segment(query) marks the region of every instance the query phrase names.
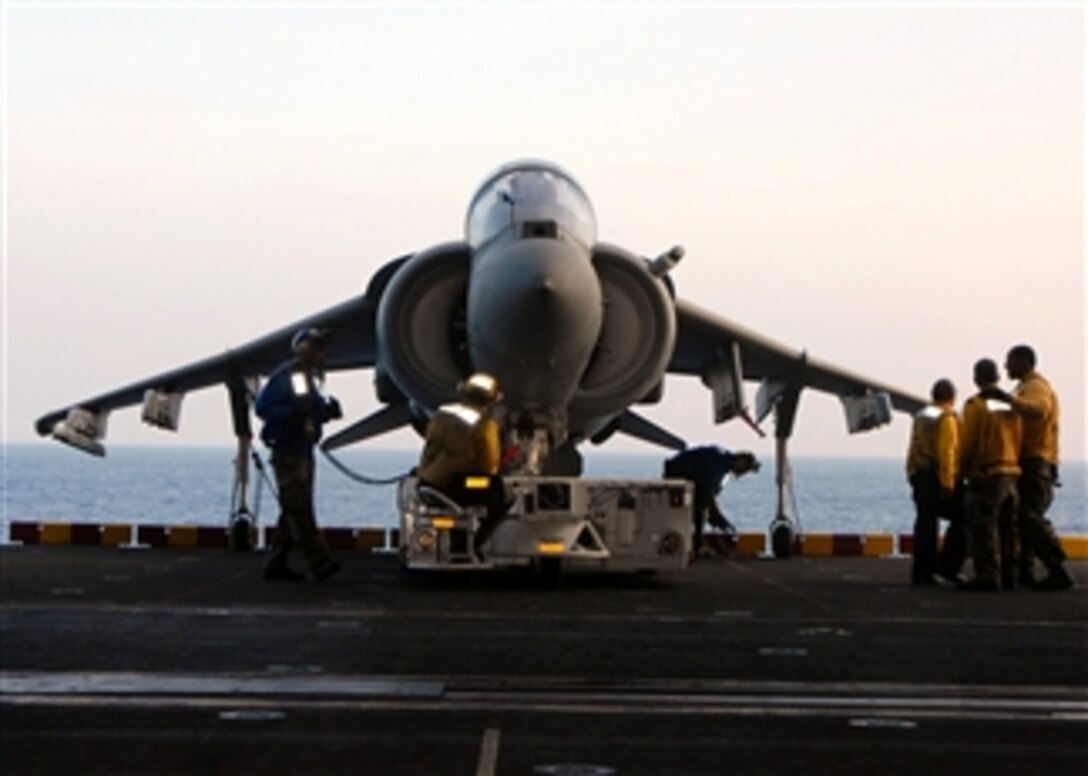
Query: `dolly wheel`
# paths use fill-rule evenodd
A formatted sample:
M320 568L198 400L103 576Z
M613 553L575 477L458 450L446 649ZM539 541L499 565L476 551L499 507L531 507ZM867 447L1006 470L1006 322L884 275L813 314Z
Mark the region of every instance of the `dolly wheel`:
M542 558L539 563L540 580L542 588L552 590L556 589L560 586L562 566L560 558L549 557L547 558Z

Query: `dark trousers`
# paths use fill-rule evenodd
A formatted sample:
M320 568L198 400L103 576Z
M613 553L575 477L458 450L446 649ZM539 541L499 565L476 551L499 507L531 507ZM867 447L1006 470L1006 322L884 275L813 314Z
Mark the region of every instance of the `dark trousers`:
M1059 539L1046 515L1053 498L1055 471L1054 466L1040 458L1029 458L1021 461L1022 472L1017 484L1019 496L1018 524L1021 541L1021 569L1029 577L1033 557L1038 557L1049 570L1059 567L1066 557Z
M314 462L312 458L273 454L272 463L277 483L279 503L281 511L266 568L279 570L287 568L291 549L300 548L307 562L314 571L332 562L326 545L317 528L313 500Z
M962 490L959 487L950 502L945 516L948 520L948 526L944 534L944 539L937 556L936 567L936 572L947 579L952 579L958 576L966 560L968 552L967 535L962 514Z
M922 584L930 581L937 570L938 522L941 509L941 493L938 478L933 470L924 470L916 473L911 479L912 493L916 509L916 516L913 528L912 578L913 584Z
M994 475L971 481L965 497L964 508L969 550L973 561L976 578L997 583L999 570L1003 580L1008 586L1014 567L1014 544L1017 504L1017 477L1008 475Z
M721 515L715 500L704 501L696 497L693 507L693 521L692 550L696 555L702 547L706 523L716 516Z
M706 506L697 501L693 506L693 521L692 550L697 555L703 543L704 526L706 511Z
M913 533L914 546L912 565L912 581L917 584L927 583L935 573L948 578L953 578L958 575L967 556L967 540L962 517L962 489L958 487L950 497L945 497L942 492L937 474L931 470L917 472L911 479L912 493L916 508L916 516ZM939 543L939 518L948 520L943 543Z

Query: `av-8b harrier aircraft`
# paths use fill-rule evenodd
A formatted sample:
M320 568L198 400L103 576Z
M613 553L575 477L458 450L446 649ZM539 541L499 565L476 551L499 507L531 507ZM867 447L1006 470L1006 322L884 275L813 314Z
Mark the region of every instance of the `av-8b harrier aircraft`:
M841 397L851 433L888 423L892 409L913 412L924 406L923 399L810 357L716 314L677 298L669 275L684 254L678 246L650 259L598 240L594 210L583 188L560 166L540 160L520 160L502 166L484 180L468 205L463 239L441 244L387 262L372 278L364 293L230 351L52 411L36 421L37 431L101 456L108 412L143 402L146 422L176 431L182 395L221 383L230 393L234 432L244 453L251 437L249 419L255 384L287 356L292 335L304 327L329 331L327 370L373 368L379 409L324 442L330 450L412 424L421 433L434 409L455 399L457 383L476 370L496 376L505 396L504 436L528 441L538 474L580 474L579 442L600 443L618 431L673 449L683 449L685 441L637 414L631 407L661 401L666 373L697 375L710 390L716 424L739 417L757 424L773 412L775 421L779 530L773 539L776 550L792 541L783 493L788 485L786 442L791 435L801 390L810 388ZM745 402L745 381L760 382L753 413Z

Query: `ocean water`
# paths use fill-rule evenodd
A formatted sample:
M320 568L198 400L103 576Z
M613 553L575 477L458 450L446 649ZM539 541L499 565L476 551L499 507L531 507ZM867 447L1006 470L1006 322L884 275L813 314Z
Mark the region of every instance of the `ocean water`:
M221 448L113 446L105 459L94 458L52 442L4 445L0 475L0 542L7 541L9 521L46 521L88 523L227 525L231 507L234 449ZM803 529L812 532L867 533L879 532L910 533L914 511L900 459L798 458L791 460L794 478L793 503ZM397 523L394 485L367 486L348 478L318 454L316 501L319 524L328 527L393 527ZM769 459L759 473L726 483L718 502L740 531L764 531L777 510L773 461ZM1062 466L1063 487L1058 490L1049 516L1061 534L1088 534L1085 462L1071 462ZM641 453L611 453L591 448L586 453L586 474L593 476L653 478L659 476L664 455ZM368 449L345 450L337 456L346 465L372 478L394 477L408 471L417 461L417 451ZM248 504L261 524L274 524L279 511L269 486L253 487Z

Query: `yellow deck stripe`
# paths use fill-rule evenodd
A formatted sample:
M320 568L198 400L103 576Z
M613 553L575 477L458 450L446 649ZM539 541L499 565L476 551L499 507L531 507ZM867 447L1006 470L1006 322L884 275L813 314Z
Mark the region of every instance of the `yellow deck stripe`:
M199 530L198 526L190 525L179 525L177 526L170 526L168 530L168 545L172 547L177 547L192 548L198 545Z
M72 543L72 535L71 524L65 523L44 523L41 527L40 540L41 544L55 544L60 545Z
M890 534L864 534L863 555L867 557L880 557L893 555L895 552L895 537Z
M102 526L101 544L108 546L116 546L130 544L132 540L132 527L128 525L112 524Z
M802 547L801 554L805 556L811 556L828 557L833 555L834 549L834 534L826 533L808 533L802 535Z

